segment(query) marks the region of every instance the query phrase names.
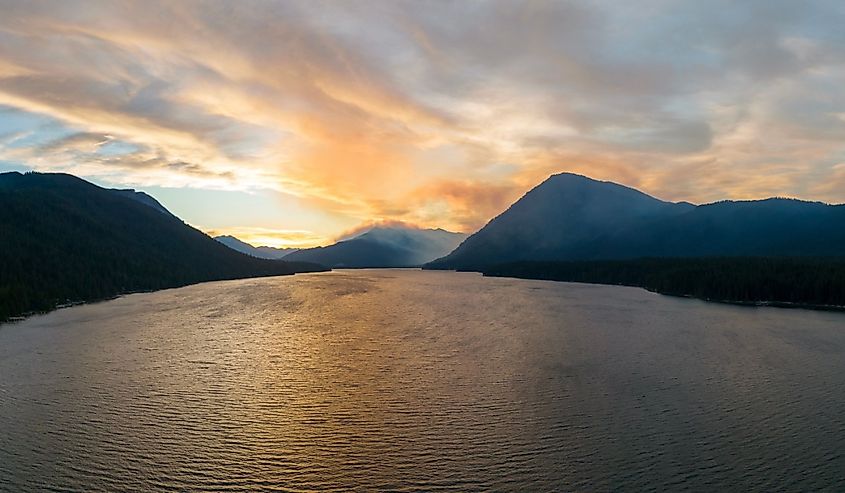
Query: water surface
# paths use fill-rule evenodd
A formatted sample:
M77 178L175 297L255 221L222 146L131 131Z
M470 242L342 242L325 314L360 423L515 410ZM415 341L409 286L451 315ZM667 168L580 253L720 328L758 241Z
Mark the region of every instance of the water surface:
M845 314L731 306L660 296L640 289L480 277L475 274L388 270L356 271L209 283L65 309L0 328L0 489L81 491L224 490L568 491L647 490L774 491L845 490Z

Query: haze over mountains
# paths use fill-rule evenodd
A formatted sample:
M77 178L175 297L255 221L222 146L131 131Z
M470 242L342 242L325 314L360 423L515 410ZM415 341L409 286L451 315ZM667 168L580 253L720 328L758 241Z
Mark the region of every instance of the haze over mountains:
M230 248L240 252L254 257L275 260L280 259L288 254L298 250L297 248L278 248L266 246L254 246L235 237L230 235L221 235L214 237L214 239Z
M394 226L390 227L379 226L371 229L355 237L337 242L333 245L300 250L285 256L285 260L313 262L334 268L401 267L417 267L449 253L465 238L466 234L449 232L441 229L420 229L409 227Z
M0 320L27 312L48 310L62 303L101 299L129 292L174 287L204 281L287 274L325 269L312 264L257 259L234 251L179 220L148 195L131 191L105 189L70 175L13 172L0 174L0 260Z
M845 256L845 206L776 198L753 201L724 201L705 205L665 202L628 187L568 173L550 176L448 255L429 264L430 268L477 270L493 265L518 261L558 261L643 258L647 257L776 256Z

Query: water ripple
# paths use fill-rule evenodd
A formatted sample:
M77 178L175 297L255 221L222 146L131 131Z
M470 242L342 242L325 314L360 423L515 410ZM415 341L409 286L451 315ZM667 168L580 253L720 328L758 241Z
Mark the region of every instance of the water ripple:
M301 276L211 283L70 308L0 328L0 490L17 491L666 491L844 491L845 479L845 318L842 314L726 306L659 296L638 289L485 278L472 274L400 271L347 271Z

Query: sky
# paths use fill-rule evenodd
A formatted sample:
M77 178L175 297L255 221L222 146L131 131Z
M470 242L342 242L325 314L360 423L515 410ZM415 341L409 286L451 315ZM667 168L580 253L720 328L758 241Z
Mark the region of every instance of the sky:
M708 201L786 196L840 203L845 196L845 1L672 1L668 0L567 2L358 0L354 1L145 1L0 0L0 169L70 172L104 186L145 190L187 222L212 234L233 234L251 243L293 247L326 244L363 225L386 221L472 233L552 173L569 171L634 187L666 200Z

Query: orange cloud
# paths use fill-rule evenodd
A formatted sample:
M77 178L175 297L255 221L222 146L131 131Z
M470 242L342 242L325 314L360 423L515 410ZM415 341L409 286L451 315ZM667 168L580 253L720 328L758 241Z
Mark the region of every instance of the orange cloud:
M83 2L64 0L4 4L0 27L0 104L49 121L49 128L24 128L26 138L0 139L0 159L129 184L236 190L272 189L296 197L305 207L326 212L343 225L395 220L468 232L478 228L551 173L570 171L634 186L665 199L697 201L781 194L845 201L839 167L845 151L845 95L839 90L845 77L845 45L837 15L819 4L813 23L801 22L810 7L781 5L777 13L756 2L712 8L691 4L634 9L584 2L457 2L432 5L412 2L388 2L363 8L339 2ZM278 224L268 224L266 239L317 244L332 239L285 231L285 214L279 213ZM684 15L646 16L665 7ZM667 35L673 38L673 50L664 50ZM737 23L724 25L725 12Z

